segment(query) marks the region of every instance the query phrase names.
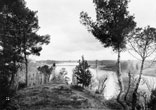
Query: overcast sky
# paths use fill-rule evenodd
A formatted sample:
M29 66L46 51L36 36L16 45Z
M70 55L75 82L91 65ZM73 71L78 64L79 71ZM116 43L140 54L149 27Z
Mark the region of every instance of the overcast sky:
M42 35L49 34L51 37L51 41L49 45L43 47L43 49L41 53L41 56L37 57L32 57L33 59L40 60L48 60L46 59L55 60L76 60L80 59L81 55L84 55L87 60L104 59L113 59L111 60L117 59L117 54L113 52L111 48L104 48L102 44L96 39L94 37L91 33L88 33L86 28L81 24L80 23L80 19L79 19L81 11L85 11L89 13L89 16L92 16L94 20L95 18L95 8L93 3L91 2L94 0L26 0L27 4L28 7L33 10L38 11L37 15L39 20L40 29L38 33ZM130 4L129 5L129 10L131 14L134 14L137 25L141 27L144 27L148 25L156 27L156 0L131 0ZM121 56L121 60L126 60L133 59L131 55L130 56L127 52L123 52Z

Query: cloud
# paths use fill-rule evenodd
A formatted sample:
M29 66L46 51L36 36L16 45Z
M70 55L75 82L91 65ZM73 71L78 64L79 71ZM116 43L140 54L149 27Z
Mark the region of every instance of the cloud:
M150 25L156 27L156 20L155 22L156 16L156 6L155 8L156 1L154 0L131 0L130 4L129 5L129 9L131 14L134 14L135 18L136 21L138 26L140 27L144 27L148 25Z

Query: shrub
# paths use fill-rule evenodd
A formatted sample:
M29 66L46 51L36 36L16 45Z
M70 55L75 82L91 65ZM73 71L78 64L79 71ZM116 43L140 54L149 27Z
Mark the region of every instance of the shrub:
M77 85L71 85L71 88L79 91L83 91L85 89Z
M104 103L106 106L107 107L114 110L121 110L122 109L120 104L114 99L109 99L111 100L106 100Z
M18 90L20 90L26 87L26 83L24 82L19 82L18 86Z
M150 100L148 105L151 110L156 110L156 89L155 89L151 91L151 95Z
M13 96L15 95L16 91L16 90L11 88L9 83L9 79L6 75L0 74L0 110L16 110L17 106L17 104L14 100L13 102Z
M67 75L68 73L66 69L64 68L62 68L62 70L61 68L58 76L57 79L61 82L68 84L68 83L70 79Z

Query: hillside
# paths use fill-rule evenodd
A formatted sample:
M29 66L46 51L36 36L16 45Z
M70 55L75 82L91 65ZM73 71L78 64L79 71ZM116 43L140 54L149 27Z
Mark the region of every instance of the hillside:
M20 107L21 110L111 110L107 108L106 108L103 103L101 103L99 99L92 95L89 91L85 90L82 91L74 89L67 85L63 84L46 84L48 85L37 86L39 87L26 88L22 90L18 91L16 98L18 100Z

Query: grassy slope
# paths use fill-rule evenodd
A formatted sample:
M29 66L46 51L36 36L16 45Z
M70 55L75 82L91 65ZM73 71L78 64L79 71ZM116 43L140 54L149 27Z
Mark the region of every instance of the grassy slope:
M71 89L70 86L63 84L46 84L48 85L44 85L32 88L28 88L18 91L16 98L18 101L20 105L21 110L111 110L105 107L104 107L103 103L100 102L98 98L96 98L87 91L88 90L80 91L73 89Z

